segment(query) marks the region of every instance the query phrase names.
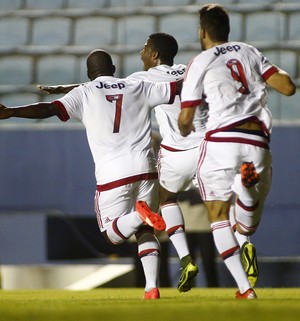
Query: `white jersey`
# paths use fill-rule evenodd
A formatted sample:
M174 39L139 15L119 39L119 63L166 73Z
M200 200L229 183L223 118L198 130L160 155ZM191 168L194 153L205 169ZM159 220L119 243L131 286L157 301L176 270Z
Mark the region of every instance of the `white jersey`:
M196 132L192 132L188 137L183 137L180 133L178 127L178 116L180 112L180 101L179 96L176 96L174 104L170 105L163 104L155 107L155 114L159 127L160 134L162 138L162 145L178 150L185 150L198 147L204 136L205 129L205 125L207 118L207 110L197 110L194 119L194 125L196 129ZM128 77L130 79L141 79L156 82L174 81L182 79L185 72L186 66L182 64L174 64L173 66L161 65L151 68L147 71L136 72Z
M155 163L150 161L151 139L151 108L163 103L173 102L175 96L176 84L162 83L157 84L149 82L127 80L108 76L102 76L71 91L63 97L55 101L61 108L60 119L64 121L73 118L80 120L85 126L88 140L95 164L95 172L97 184L101 185L134 176L155 171ZM143 104L147 101L148 105Z
M183 85L181 96L182 103L181 108L197 106L205 99L209 109L209 117L206 125L207 131L220 130L225 127L237 124L241 121L251 118L260 121L267 132L270 132L272 128L272 121L271 114L267 106L267 92L265 80L278 70L277 68L268 61L255 47L239 42L229 42L214 47L202 52L191 61L188 67Z

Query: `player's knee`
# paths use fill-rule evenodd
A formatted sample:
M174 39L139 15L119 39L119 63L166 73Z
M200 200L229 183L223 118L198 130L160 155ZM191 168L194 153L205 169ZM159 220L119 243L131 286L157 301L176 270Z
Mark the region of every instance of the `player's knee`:
M122 238L117 234L113 232L108 228L107 230L102 233L102 234L104 237L104 238L109 244L116 245L123 243L126 240Z

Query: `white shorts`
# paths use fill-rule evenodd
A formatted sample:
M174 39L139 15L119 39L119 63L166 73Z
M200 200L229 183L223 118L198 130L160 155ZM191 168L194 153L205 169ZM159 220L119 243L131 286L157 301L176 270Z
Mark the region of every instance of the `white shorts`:
M118 217L129 213L135 211L136 201L141 200L146 201L149 206L153 211L157 212L158 208L158 179L152 179L150 180L145 180L139 181L103 191L96 190L95 195L95 210L97 217L99 227L101 232L105 231L110 223Z
M171 151L161 147L159 152L158 159L158 167L159 179L160 185L169 191L175 193L187 190L193 186L193 178L195 177L199 155L199 147L187 150L181 151Z
M241 181L240 168L243 162L250 162L252 161L259 175L260 179L257 185L257 190L259 195L252 195L258 198L263 202L267 195L271 186L272 176L272 156L270 150L250 144L241 143L219 142L213 142L204 140L201 145L200 150L200 156L197 173L199 188L203 201L211 201L215 200L226 201L230 199L233 192L241 196L244 188Z

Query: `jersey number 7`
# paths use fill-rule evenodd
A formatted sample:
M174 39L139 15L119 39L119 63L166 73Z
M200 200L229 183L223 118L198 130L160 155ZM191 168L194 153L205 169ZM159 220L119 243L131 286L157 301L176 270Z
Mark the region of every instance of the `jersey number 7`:
M106 95L106 100L112 103L113 102L115 102L116 109L115 110L115 116L113 129L113 133L118 133L120 128L121 114L122 106L123 94L119 94L115 95Z

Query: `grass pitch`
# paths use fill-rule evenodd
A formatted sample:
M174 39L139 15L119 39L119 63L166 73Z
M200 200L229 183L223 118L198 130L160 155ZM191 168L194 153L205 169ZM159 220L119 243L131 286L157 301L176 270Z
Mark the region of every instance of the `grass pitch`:
M161 288L161 300L142 300L143 294L143 289L131 289L127 288L117 289L103 288L89 291L40 290L1 290L0 295L0 321L92 321L96 320L111 321L183 321L196 320L231 321L235 320L248 321L300 321L300 288L284 289L255 289L259 298L255 300L238 300L234 298L235 289L220 289L196 288L186 293L180 293L174 288Z

